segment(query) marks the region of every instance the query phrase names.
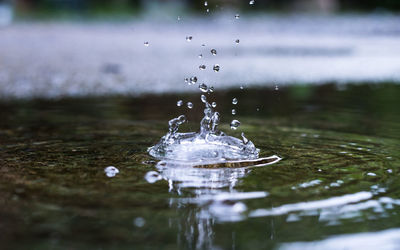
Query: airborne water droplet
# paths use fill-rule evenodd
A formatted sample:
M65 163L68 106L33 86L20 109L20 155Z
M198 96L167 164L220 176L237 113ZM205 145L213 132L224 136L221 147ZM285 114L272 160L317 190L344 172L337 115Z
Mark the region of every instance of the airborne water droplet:
M203 92L207 92L207 85L203 83L202 82L199 86L199 89Z
M211 54L215 56L217 53L218 52L214 49L212 49L211 52Z
M178 15L177 20L180 21L181 19L180 15L179 17Z
M236 110L234 109L232 109L232 115L236 115Z
M243 90L245 88L242 86L240 86L240 89Z
M275 85L275 90L278 91L279 89L278 85Z
M207 101L206 96L202 94L201 97L201 101L204 103L208 102Z
M212 86L208 88L208 93L213 93L214 91L214 87Z
M232 100L232 104L236 105L238 102L237 98L233 98Z
M199 68L201 70L205 70L206 68L206 66L204 65L200 65Z
M239 38L238 40L237 38L235 41L236 44L239 44L240 42Z
M254 5L255 1L256 0L250 0L249 3L249 5Z
M189 80L189 78L186 78L184 79L185 83L186 83L190 85Z
M149 46L149 42L145 41L144 44L144 46L148 47Z
M110 178L116 176L117 173L118 175L119 171L116 167L112 166L109 166L105 168L104 171L108 178L109 176Z
M193 103L192 102L188 102L187 105L188 108L191 109L193 108Z
M217 72L220 70L220 66L217 64L216 63L213 67L213 69L216 73Z
M208 13L210 10L207 8L206 12Z
M236 19L239 19L240 17L239 13L238 15L237 13L235 16Z
M202 53L201 55L200 53L198 57L201 59L203 57Z
M237 120L232 120L230 124L231 129L235 130L240 126L240 122Z
M190 78L190 82L191 84L195 84L197 82L197 78L198 77L194 76Z
M178 108L179 107L183 105L183 101L182 100L178 100L177 103Z
M208 6L208 2L206 0L204 3L204 6Z
M192 36L186 36L186 41L190 42L192 40Z
M212 102L211 106L214 108L218 105L217 104L216 102Z

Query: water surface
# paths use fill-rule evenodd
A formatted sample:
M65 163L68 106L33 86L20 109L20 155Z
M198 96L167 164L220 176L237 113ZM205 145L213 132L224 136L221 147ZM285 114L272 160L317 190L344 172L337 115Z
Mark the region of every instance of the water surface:
M265 167L205 169L168 166L158 163L147 154L147 148L155 144L168 128L167 120L184 113L190 122L183 125L183 131L196 131L204 108L196 94L132 97L125 96L1 101L0 106L0 243L6 249L202 249L207 248L226 249L282 248L287 249L329 247L333 249L352 243L352 248L364 245L371 248L371 242L379 242L383 248L399 244L400 212L400 181L399 177L400 113L398 106L400 88L397 84L383 83L377 84L307 86L303 85L264 89L253 89L218 91L209 98L218 101L217 109L222 115L220 129L239 138L242 131L260 150L260 157L275 155L282 157L280 162ZM238 97L237 116L242 124L236 132L229 128L233 97ZM178 99L194 102L194 109L175 106ZM107 177L103 169L113 165L120 171L113 177Z

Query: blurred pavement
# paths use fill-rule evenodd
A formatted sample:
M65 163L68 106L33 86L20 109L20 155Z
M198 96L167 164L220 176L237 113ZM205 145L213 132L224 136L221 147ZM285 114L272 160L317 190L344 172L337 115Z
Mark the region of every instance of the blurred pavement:
M18 23L0 28L0 94L1 98L18 97L53 97L73 95L130 94L198 91L196 86L188 86L184 81L184 77L197 76L199 81L215 87L215 89L257 85L270 86L287 84L336 82L341 83L369 81L400 81L400 17L394 16L242 16L238 19L234 19L234 14L227 14L214 18L200 18L164 20L141 20L129 22L101 23L90 22ZM219 64L222 69L217 73L212 70L213 64ZM209 51L213 48L217 50L217 55L213 57ZM200 64L206 65L206 70L199 71ZM194 36L191 42L186 41L186 36ZM240 44L235 44L235 39L240 39ZM145 41L149 41L149 47L144 46Z

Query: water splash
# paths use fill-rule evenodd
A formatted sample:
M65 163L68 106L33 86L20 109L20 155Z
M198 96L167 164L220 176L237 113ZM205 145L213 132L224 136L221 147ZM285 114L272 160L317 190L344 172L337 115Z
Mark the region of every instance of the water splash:
M220 115L206 99L207 98L201 98L205 105L204 116L200 123L200 132L178 133L179 126L185 122L186 118L182 115L169 121L169 131L166 135L162 137L159 143L149 149L149 154L158 159L167 160L181 161L196 165L211 164L236 160L252 160L257 159L259 155L259 151L251 141L245 140L241 140L237 138L229 136L218 130ZM234 126L239 126L236 122Z

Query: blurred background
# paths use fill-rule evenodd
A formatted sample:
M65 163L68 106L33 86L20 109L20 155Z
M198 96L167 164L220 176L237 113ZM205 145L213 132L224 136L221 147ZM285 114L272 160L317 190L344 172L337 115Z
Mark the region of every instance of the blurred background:
M116 94L140 95L144 93L193 92L198 88L185 86L184 79L194 76L216 88L228 89L240 86L270 86L290 84L302 84L380 82L397 82L400 78L400 15L400 2L393 0L346 1L342 0L213 0L209 1L173 0L115 0L111 1L77 0L22 0L14 1L0 0L0 96L4 98L23 97L45 97ZM220 64L221 70L216 75L212 70L213 64ZM209 52L213 48L218 50L218 57L212 57ZM199 72L200 62L207 66L206 70ZM192 42L185 41L187 36L193 36ZM198 56L204 55L200 61Z

